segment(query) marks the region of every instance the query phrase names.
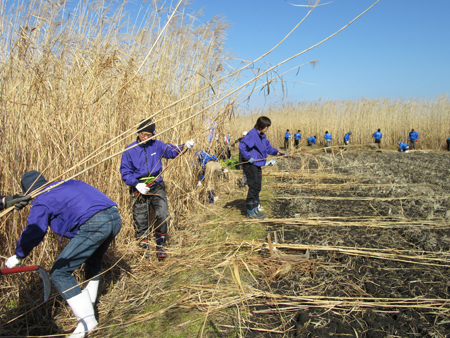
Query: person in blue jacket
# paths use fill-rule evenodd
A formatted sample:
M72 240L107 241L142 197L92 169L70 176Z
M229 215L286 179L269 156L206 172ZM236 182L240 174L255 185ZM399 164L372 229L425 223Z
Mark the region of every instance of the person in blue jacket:
M52 187L51 189L40 194L34 198L27 221L27 225L17 243L14 256L7 259L6 266L11 269L20 263L43 240L49 226L55 234L71 239L54 263L50 273L52 281L58 291L70 306L79 324L71 337L82 337L98 325L95 315L93 305L97 297L99 283L102 266L102 259L109 246L121 229L122 223L116 204L100 191L85 182L72 180L50 183L45 189ZM28 194L48 183L39 171L29 171L22 176L21 183L23 192ZM89 281L83 292L72 274L75 270L81 267L84 262L85 279Z
M409 147L412 149L416 149L416 143L418 142L419 138L418 132L413 129L412 129L410 133L409 134L408 139Z
M347 151L348 149L349 141L350 137L352 134L352 132L349 132L345 134L344 139L344 143L346 147L345 146L344 151Z
M170 216L165 188L165 184L162 177L155 179L162 171L162 159L174 159L180 154L185 146L190 149L194 146L193 140L189 140L185 145L175 145L157 140L151 139L155 133L155 124L150 121L146 120L141 122L138 128L138 136L136 141L127 146L121 160L120 171L124 183L130 187L130 193L136 197L132 210L136 233L140 242L139 244L144 250L149 248L148 242L151 229L149 226L149 215L150 207L153 207L156 219L153 227L155 232L156 244L156 254L159 259L164 259L167 255L164 249L168 227L167 222Z
M378 144L378 148L380 149L381 148L381 144L382 134L379 128L373 135L374 140L375 138L375 143Z
M409 152L409 148L408 144L407 144L403 142L398 142L399 147L398 151L401 152Z
M268 117L262 116L258 118L254 127L242 140L239 145L239 149L245 162L244 163L243 168L247 179L247 183L249 187L246 202L248 217L253 218L261 219L266 216L259 211L258 206L260 201L259 196L262 186L262 167L265 166L268 155L287 155L273 148L266 136L266 132L271 125L271 121Z
M326 147L329 147L332 139L332 135L327 131L326 130L324 137L324 138L326 141Z
M217 198L214 192L214 184L216 179L222 174L227 180L228 176L228 168L223 168L218 159L218 158L204 151L200 151L196 153L197 159L201 167L201 176L198 185L201 186L204 181L206 184L206 189L208 196L209 203L213 204Z
M316 142L316 136L312 136L308 138L307 141L307 145L313 147L314 144L315 146Z
M285 134L284 141L284 148L286 151L289 147L289 142L291 138L291 135L289 130L288 128Z
M450 139L449 137L446 141L447 145L447 150L450 151Z
M294 144L296 149L298 149L299 144L301 137L301 132L299 129L298 132L294 134Z

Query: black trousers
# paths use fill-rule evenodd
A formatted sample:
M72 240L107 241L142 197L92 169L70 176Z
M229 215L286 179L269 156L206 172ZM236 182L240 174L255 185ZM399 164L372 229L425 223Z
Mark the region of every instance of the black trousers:
M381 148L381 139L375 139L375 143L378 144L378 148Z
M284 148L287 149L289 148L289 139L287 138L285 138L284 143Z
M259 196L262 186L262 171L261 167L248 163L244 163L244 172L247 179L247 183L249 188L247 196L247 203L259 202Z
M416 149L416 140L411 139L409 143L410 150L411 149Z
M450 139L448 139L446 140L447 144L447 150L450 151Z
M144 237L148 236L153 229L158 232L163 233L167 233L167 221L170 215L168 209L167 197L166 195L164 182L153 184L150 188L149 195L136 194L137 198L132 209L136 233L138 238ZM155 214L155 221L153 225L149 224L149 218L151 208L152 206ZM132 190L136 191L134 188Z
M294 142L295 148L298 148L299 144L299 139L295 139Z

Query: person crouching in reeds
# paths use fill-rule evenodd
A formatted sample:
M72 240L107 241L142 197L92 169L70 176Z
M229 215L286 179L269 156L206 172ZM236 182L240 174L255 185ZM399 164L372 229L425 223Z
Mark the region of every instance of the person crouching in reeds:
M268 117L260 116L257 121L254 128L243 138L239 145L239 149L244 160L243 167L244 172L247 178L247 183L249 187L246 201L248 217L260 219L264 218L266 215L261 213L258 207L260 199L259 200L259 195L262 185L262 172L261 168L265 165L266 161L268 155L287 155L273 148L270 143L265 134L271 125L271 121Z

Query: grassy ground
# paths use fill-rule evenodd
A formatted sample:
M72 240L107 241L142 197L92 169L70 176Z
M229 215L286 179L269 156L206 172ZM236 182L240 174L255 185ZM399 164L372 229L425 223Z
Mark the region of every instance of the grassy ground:
M206 204L203 213L186 219L186 225L190 233L180 237L187 239L184 244L174 243L176 253L163 262L157 262L152 256L149 262L143 261L144 266L149 265L150 275L143 270L138 272L133 267L133 273L138 281L133 281L131 288L136 289L136 303L136 313L131 313L128 306L127 314L121 321L128 324L110 327L106 330L111 337L154 337L156 332L161 337L197 337L203 330L203 336L221 337L217 323L232 323L234 319L244 315L235 313L240 310L232 307L220 312L205 310L205 304L197 306L187 305L186 299L195 288L210 288L216 285L229 286L233 289L228 296L239 296L239 290L233 285L236 280L233 270L223 263L229 258L235 258L242 254L224 246L225 241L232 239L243 241L264 241L266 234L266 226L258 223L250 224L238 223L245 218L245 200L248 188L238 188L237 181L242 177L242 171L230 170L230 184L223 185L217 195L219 199L213 204ZM271 214L271 205L274 200L273 190L262 188L261 201L267 214ZM250 269L239 273L239 279L243 285L252 285L259 276L257 271L252 272L253 277L249 274ZM263 187L274 179L270 177L263 177ZM179 245L189 247L188 251L179 250ZM157 285L143 285L152 279ZM191 232L193 224L203 223ZM104 323L115 319L104 317ZM105 303L111 303L111 299L104 299ZM105 336L103 329L97 334ZM180 233L186 231L180 225ZM114 297L114 290L108 297ZM141 273L148 276L140 277ZM148 293L147 297L141 295Z

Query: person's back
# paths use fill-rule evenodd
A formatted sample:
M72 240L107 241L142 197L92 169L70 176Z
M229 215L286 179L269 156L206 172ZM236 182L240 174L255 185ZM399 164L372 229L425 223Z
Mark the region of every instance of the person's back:
M300 130L298 130L299 131L294 134L294 144L297 150L298 148L301 137Z
M326 146L329 147L332 139L332 135L327 131L326 130L324 137L324 138L326 141Z
M28 223L33 225L33 233L42 240L48 225L54 233L68 238L72 238L77 234L79 226L100 211L104 210L118 205L96 188L84 182L75 180L69 180L38 196L33 200L28 219ZM20 252L24 257L33 249L25 244L23 248L19 246L24 253ZM49 185L49 187L59 184L59 181ZM28 233L29 239L33 236L30 230ZM39 232L38 228L44 232Z
M289 131L289 129L288 129L285 134L284 144L284 148L287 149L289 148L289 141L291 137L291 135Z
M408 144L407 144L403 142L398 142L399 147L398 151L401 152L406 152L409 148Z
M378 144L378 148L381 148L381 144L382 134L380 129L378 129L373 135L374 140L375 138L375 143Z

